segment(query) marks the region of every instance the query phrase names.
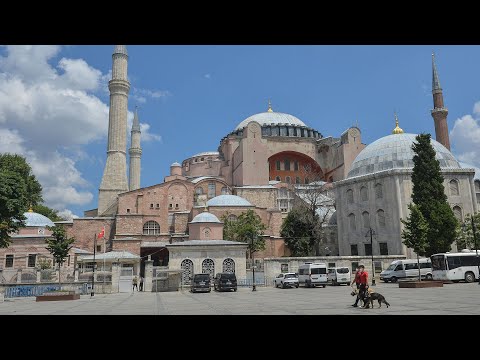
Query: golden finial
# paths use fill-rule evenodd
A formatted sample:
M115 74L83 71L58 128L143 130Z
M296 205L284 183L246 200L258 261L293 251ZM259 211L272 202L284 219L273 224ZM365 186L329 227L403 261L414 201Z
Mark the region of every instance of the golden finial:
M399 126L399 123L398 118L396 112L394 114L395 118L396 126L392 132L392 134L400 134L404 133L403 128L402 130Z
M268 108L267 112L273 112L270 99L268 101Z

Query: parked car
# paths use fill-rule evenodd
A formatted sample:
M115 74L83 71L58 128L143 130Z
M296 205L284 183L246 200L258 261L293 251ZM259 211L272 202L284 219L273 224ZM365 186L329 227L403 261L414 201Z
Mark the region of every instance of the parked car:
M380 279L386 282L390 282L395 283L398 279L413 278L418 277L418 264L417 259L405 259L401 260L397 260L392 262L388 268L380 273ZM420 266L420 272L421 278L424 278L430 280L432 279L432 266L430 258L419 258Z
M314 287L320 285L325 288L327 281L327 268L326 264L322 263L312 263L308 262L299 266L298 270L298 274L299 284L303 284L306 287Z
M334 268L328 268L328 282L333 285L338 285L345 284L350 285L351 281L350 280L350 269L347 267L336 267Z
M191 291L192 293L199 292L210 292L211 290L210 274L194 274L191 285Z
M281 273L274 279L274 283L275 287L280 287L284 288L289 287L294 287L298 288L299 287L299 283L298 276L296 273Z
M237 279L234 273L217 273L214 279L214 290L218 291L229 290L237 291Z

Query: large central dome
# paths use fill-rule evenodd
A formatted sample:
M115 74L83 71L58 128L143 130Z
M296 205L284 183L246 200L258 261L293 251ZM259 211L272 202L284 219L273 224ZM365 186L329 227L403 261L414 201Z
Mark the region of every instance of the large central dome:
M348 178L374 173L385 170L392 169L399 169L403 168L412 169L414 165L413 158L415 154L412 149L412 145L416 140L416 134L399 133L383 137L370 144L361 151L355 159L349 172ZM441 144L432 138L431 143L436 153L436 158L439 162L442 169L455 168L462 168L450 151Z
M250 122L254 121L258 122L261 126L275 124L275 125L282 124L300 126L306 126L306 124L296 117L292 115L284 113L269 111L253 115L244 120L237 126L235 130L239 130L245 128Z

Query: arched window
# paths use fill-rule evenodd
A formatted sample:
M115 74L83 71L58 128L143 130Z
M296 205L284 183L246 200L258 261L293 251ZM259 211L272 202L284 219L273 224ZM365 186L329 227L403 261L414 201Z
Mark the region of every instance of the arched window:
M182 280L183 284L190 284L191 280L190 280L194 273L193 270L193 263L191 260L187 259L186 259L181 262L182 276Z
M232 222L236 222L238 220L237 216L236 216L232 214L230 214L227 219L228 219L228 221Z
M454 179L449 182L450 192L450 194L454 196L459 195L459 188L458 181Z
M214 262L212 259L204 259L202 263L202 273L209 274L212 279L215 275Z
M354 202L353 191L352 189L348 189L346 195L347 193L347 203L351 204L352 203Z
M289 159L285 159L284 163L285 169L285 171L290 171L290 161Z
M159 224L155 221L149 221L145 223L143 227L143 235L159 235L160 233L160 228Z
M227 273L235 273L235 263L233 259L229 258L228 258L223 261L222 272Z
M352 213L348 215L350 229L351 231L355 231L356 229L356 222L355 215Z
M459 222L462 222L463 218L462 220L462 210L459 206L455 206L454 208L453 206L453 211L454 215Z
M370 222L369 213L366 211L365 210L362 214L363 226L365 228L370 228Z
M285 181L288 185L289 184L291 183L291 179L290 176L286 176Z
M380 228L384 228L386 224L385 219L385 212L381 209L380 208L377 212L378 223Z
M380 199L383 198L383 191L382 184L379 184L379 183L375 185L375 191L376 199Z
M228 189L228 187L222 187L221 192L222 195L229 195L230 193Z
M276 176L275 180L277 181L281 181L281 180L280 176Z
M368 199L368 192L366 187L364 185L362 188L361 186L360 192L361 200L363 201L367 201Z

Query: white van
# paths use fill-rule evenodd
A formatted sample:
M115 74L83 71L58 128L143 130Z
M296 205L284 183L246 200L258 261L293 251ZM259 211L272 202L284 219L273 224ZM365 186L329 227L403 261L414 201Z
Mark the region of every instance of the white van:
M306 287L314 287L318 285L323 285L324 289L328 281L327 276L327 268L326 264L322 263L306 263L299 266L298 271L298 276L299 284L303 285Z
M399 279L406 278L411 278L418 277L418 264L417 259L407 259L403 260L397 260L392 262L388 268L380 273L380 279L386 282L395 282ZM420 271L421 277L430 280L432 279L432 269L431 260L428 258L419 258L420 266Z
M328 283L334 285L338 285L345 284L350 285L351 280L350 279L350 269L347 267L336 267L334 268L328 268L328 276L327 274Z

